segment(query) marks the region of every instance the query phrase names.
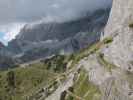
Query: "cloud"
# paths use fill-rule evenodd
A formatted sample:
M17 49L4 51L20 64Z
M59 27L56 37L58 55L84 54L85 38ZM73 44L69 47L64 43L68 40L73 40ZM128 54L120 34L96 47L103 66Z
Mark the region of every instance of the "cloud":
M73 19L82 15L79 15L83 12L91 11L95 9L107 7L112 5L111 4L112 0L0 0L0 31L1 33L3 29L5 33L4 40L8 41L15 37L15 36L19 31L21 25L22 27L22 23L29 23L34 22L40 20L42 20L46 22L55 20L60 21L64 21Z
M7 42L15 38L15 36L19 33L20 29L24 26L24 23L10 23L12 24L8 24L6 25L0 26L0 34L4 34L1 36L1 40L6 46L7 44Z
M41 19L42 18L48 16L62 17L63 16L65 18L72 16L72 17L77 15L78 14L83 11L93 10L97 8L103 7L107 7L107 6L111 5L112 0L0 0L0 22L1 24L6 23L17 21L26 22L30 22Z

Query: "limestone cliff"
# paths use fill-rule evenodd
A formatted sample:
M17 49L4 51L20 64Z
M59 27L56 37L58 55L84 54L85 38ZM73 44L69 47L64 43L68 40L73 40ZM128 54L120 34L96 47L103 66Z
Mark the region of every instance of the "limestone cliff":
M133 66L132 64L133 58L133 28L131 26L133 23L133 0L114 0L113 3L113 5L111 13L108 24L107 25L105 29L105 37L110 36L110 35L114 36L114 40L110 47L104 51L104 52L108 59L114 63L118 66L124 69L131 70L132 70Z

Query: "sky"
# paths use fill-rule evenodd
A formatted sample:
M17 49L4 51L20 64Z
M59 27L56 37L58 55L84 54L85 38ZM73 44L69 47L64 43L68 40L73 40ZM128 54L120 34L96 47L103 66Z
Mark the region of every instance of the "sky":
M65 21L69 20L74 19L81 16L83 12L92 11L96 9L103 8L107 7L107 6L111 5L112 0L0 0L0 41L5 42L3 43L7 44L7 42L13 39L18 34L20 30L25 24L30 23L31 23L42 20L47 22L52 21Z

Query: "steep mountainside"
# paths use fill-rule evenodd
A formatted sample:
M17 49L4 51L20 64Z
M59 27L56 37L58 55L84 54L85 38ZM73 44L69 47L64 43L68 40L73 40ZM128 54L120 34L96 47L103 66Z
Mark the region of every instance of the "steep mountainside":
M80 18L73 20L72 20L65 22L52 22L46 23L42 22L28 25L24 25L26 26L21 30L19 34L16 38L16 40L29 41L36 42L50 40L56 39L60 41L65 39L69 37L72 37L79 32L87 32L85 31L92 32L96 32L100 30L106 23L108 18L109 11L110 9L108 8L106 9L99 9L93 12L89 12Z
M109 60L114 63L118 66L124 69L129 70L127 69L132 70L133 64L132 66L133 56L133 26L132 28L133 22L133 9L132 4L133 6L133 1L131 0L126 1L124 0L114 0L114 2L110 18L107 26L105 30L105 37L111 35L114 37L114 41L110 47L104 51ZM119 4L119 8L118 6Z
M25 60L26 55L28 60L29 55L32 55L33 60L34 59L43 57L48 56L53 54L66 53L71 53L80 49L84 47L88 44L89 45L95 42L100 39L100 33L103 29L103 28L106 24L108 17L110 9L109 8L105 9L99 9L95 11L92 13L87 13L86 15L81 18L66 22L54 22L46 23L42 22L38 23L25 25L25 26L20 32L16 38L10 42L7 48L10 51L15 54L15 56L23 58L23 55ZM40 52L44 52L43 54ZM38 50L35 49L39 48L38 49ZM31 54L35 53L34 54L34 55Z
M8 50L6 50L4 44L0 42L0 71L2 69L6 69L10 67L11 68L12 67L16 67L15 60L14 61L11 57L7 56L8 54Z
M3 68L3 67L8 68L10 64L19 64L28 62L39 59L48 57L49 56L61 54L70 54L74 52L76 52L100 40L101 32L106 24L109 14L110 8L105 8L107 9L99 9L93 12L84 14L84 16L78 19L73 20L65 22L52 22L46 23L42 21L42 22L32 24L28 24L23 27L20 32L16 37L15 39L9 42L8 46L4 46L1 44L0 52L0 56L2 57L0 60L0 67ZM9 63L9 59L7 63L5 58L9 58L15 63L12 63L8 64ZM5 66L2 65L5 64Z

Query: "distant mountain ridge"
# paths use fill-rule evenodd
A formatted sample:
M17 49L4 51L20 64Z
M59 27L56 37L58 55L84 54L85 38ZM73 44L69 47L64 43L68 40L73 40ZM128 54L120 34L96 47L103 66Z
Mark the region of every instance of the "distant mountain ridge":
M44 57L50 56L54 54L61 54L61 53L65 54L74 52L86 47L87 46L93 43L94 43L100 39L101 32L103 31L104 26L105 26L108 19L110 8L106 8L108 9L99 9L92 13L87 13L81 18L70 21L64 22L53 22L47 23L43 22L33 25L28 25L28 24L24 26L14 40L10 41L8 45L5 49L9 52L8 55L9 55L16 59L20 59L20 62L25 62L37 59Z

